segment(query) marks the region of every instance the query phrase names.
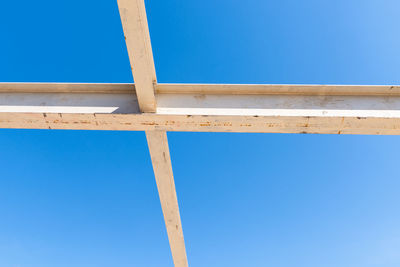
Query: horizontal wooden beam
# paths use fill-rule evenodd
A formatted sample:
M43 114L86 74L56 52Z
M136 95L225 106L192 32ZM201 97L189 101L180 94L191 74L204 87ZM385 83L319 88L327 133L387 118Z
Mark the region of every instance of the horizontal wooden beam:
M173 94L159 94L157 97L157 114L168 115L202 115L213 116L217 115L224 116L282 116L305 117L311 116L320 117L363 117L400 118L400 96L338 96L296 95L221 95Z
M227 95L323 95L330 96L328 95L357 96L400 96L400 86L392 85L295 85L273 84L156 84L156 93L161 94L203 94L208 95L212 94Z
M72 93L0 93L0 113L84 113L90 114L107 113L131 114L140 112L135 94L130 93L115 93L111 94L107 93L81 93L76 92Z
M57 129L80 130L104 130L149 131L155 130L174 131L207 132L274 133L304 133L327 134L356 134L379 135L400 135L400 118L392 118L352 117L326 117L276 116L211 116L197 115L193 116L185 115L132 114L73 114L51 113L0 113L0 128L27 129Z
M243 132L360 134L400 134L400 95L395 94L399 87L373 87L377 91L372 94L372 87L364 86L347 86L348 95L335 94L343 91L342 87L328 87L332 94L305 94L289 93L275 94L265 93L256 95L252 94L237 94L229 90L222 94L193 93L193 89L187 89L187 85L174 85L172 86L183 93L160 92L156 95L157 105L156 114L140 113L135 93L132 93L133 84L109 85L102 84L88 85L89 89L80 84L60 86L56 84L46 85L32 89L38 85L13 84L18 93L11 93L4 84L0 84L0 128L61 129L114 130L124 130L145 131L152 130L175 131ZM158 85L158 88L168 87L172 85ZM259 87L269 88L269 85L260 85ZM386 93L378 94L381 88ZM287 87L292 90L296 85ZM29 93L23 93L26 89Z
M394 85L292 85L270 84L166 84L160 83L155 85L155 90L157 94L177 94L224 95L307 95L330 96L400 96L400 86ZM131 83L10 83L0 82L0 93L69 93L106 93L110 94L131 93L136 93L135 88L135 84Z
M39 83L10 83L0 82L0 93L71 93L112 94L135 94L135 85L131 83Z

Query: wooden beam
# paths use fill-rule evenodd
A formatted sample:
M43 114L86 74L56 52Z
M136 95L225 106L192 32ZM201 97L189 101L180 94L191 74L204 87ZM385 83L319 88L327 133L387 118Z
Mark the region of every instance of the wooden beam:
M146 135L147 139L155 176L166 227L174 263L176 267L187 267L188 265L182 228L174 181L170 155L168 144L167 136L165 131L146 131Z
M81 114L109 114L113 113L118 114L131 114L140 113L136 97L132 94L116 94L98 93L94 94L88 93L0 93L0 113L28 113L33 114L38 113Z
M400 135L400 118L349 117L281 116L237 116L169 115L147 114L81 114L59 113L4 113L0 112L0 128L19 129L47 129L80 130L105 130L138 131L151 131L155 130L189 132L229 132L252 133L301 133L324 134L355 134L378 135Z
M135 85L132 83L24 83L10 83L0 82L0 93L75 93L108 94L135 94Z
M400 96L400 86L396 85L293 85L271 84L156 84L155 89L157 94L187 94L210 95L300 95L333 96ZM0 82L0 93L95 93L136 93L135 84L131 83L5 83Z
M139 105L142 112L156 112L156 104L154 90L154 86L156 83L156 75L151 45L144 0L118 0L118 5L123 28L127 47L132 71L136 86L136 93L139 101Z
M154 87L156 84L156 75L152 52L144 0L118 0L118 4L123 27L135 84L136 94L141 112L152 113L156 112L156 101ZM153 167L165 221L173 259L176 267L188 267L178 204L175 189L175 188L166 132L152 131L146 131L147 140L153 164Z
M209 95L213 94L226 95L302 95L349 96L400 96L400 86L392 85L300 85L268 84L156 84L156 93L161 94L200 94Z
M0 83L0 128L58 129L121 130L146 131L151 130L180 131L243 132L284 133L375 134L400 134L400 97L397 93L398 87L345 86L347 95L339 95L345 89L328 86L329 95L305 95L284 93L280 94L236 94L230 90L222 94L193 94L192 89L180 88L181 85L173 85L177 90L186 92L181 94L163 93L157 94L157 113L140 114L136 96L131 91L134 85L84 84L11 84ZM287 87L293 91L296 85ZM373 93L370 88L375 88Z
M304 117L308 116L321 117L371 117L394 118L400 118L400 96L349 96L287 95L221 95L173 94L157 94L157 100L158 104L157 109L157 114L168 115L197 115L220 116L283 116Z

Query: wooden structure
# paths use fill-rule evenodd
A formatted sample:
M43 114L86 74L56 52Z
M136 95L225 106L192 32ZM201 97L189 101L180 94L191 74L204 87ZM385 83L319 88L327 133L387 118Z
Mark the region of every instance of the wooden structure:
M119 9L135 84L72 84L50 83L0 83L0 128L59 129L116 130L145 131L149 148L173 258L175 266L180 267L188 266L182 229L170 158L166 131L244 132L281 133L367 134L400 134L400 87L396 86L277 85L187 84L161 84L157 83L144 0L118 0Z

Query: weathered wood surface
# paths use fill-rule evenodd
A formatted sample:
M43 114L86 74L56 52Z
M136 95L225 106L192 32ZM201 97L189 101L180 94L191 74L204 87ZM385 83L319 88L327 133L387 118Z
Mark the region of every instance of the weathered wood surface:
M167 136L165 131L146 131L146 135L154 171L161 204L168 236L173 260L176 267L187 267L188 265L184 239L181 222L180 215L173 174Z
M139 105L142 112L156 112L156 107L154 87L156 83L156 75L150 38L145 7L144 0L118 0L118 5L123 28L131 66L134 79L136 86L136 91L139 102Z
M155 113L157 105L155 95L156 75L145 8L144 0L118 0L118 4L121 18L135 85L136 94L140 111L148 113ZM187 267L188 265L183 234L179 212L179 208L176 195L173 175L167 137L165 131L154 131L154 129L145 129L150 153L153 165L154 173L157 185L171 249L173 259L176 267Z
M379 135L400 135L400 118L377 118L355 117L304 117L282 116L209 116L196 115L192 116L182 115L133 114L76 114L42 113L0 113L0 128L29 129L60 129L83 130L112 130L145 131L157 130L172 131L213 132L285 133L307 133L330 134L356 134Z
M283 84L156 84L156 92L159 94L199 94L240 95L301 95L350 96L400 96L400 86L394 85L299 85L293 84L289 85Z
M400 96L400 86L388 85L293 85L271 84L161 84L154 84L154 89L157 94L193 94L208 95L212 94L225 95L311 95L328 96L332 95L341 96ZM102 93L135 93L135 85L131 83L10 83L0 82L0 93L4 92L11 93Z
M15 83L0 82L0 93L86 93L97 94L95 93L104 94L135 94L135 85L132 83L39 83L41 82L33 83Z
M3 83L0 87L0 128L59 129L106 130L125 130L144 131L151 130L184 131L288 133L375 134L399 134L400 106L400 96L380 95L350 95L274 95L264 94L260 95L224 94L191 94L187 93L175 94L169 93L157 94L157 108L154 114L145 113L141 115L136 95L132 92L133 84L103 84L89 85L90 89L84 89L86 85L78 84L32 84L22 84L23 89L17 84L12 84L13 88L20 88L17 92L10 92L10 86ZM27 91L31 93L21 93Z

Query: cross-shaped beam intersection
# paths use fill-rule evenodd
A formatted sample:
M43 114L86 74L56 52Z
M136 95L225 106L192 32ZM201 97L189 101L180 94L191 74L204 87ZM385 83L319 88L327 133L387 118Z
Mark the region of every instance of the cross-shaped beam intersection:
M174 263L178 267L184 267L188 265L167 139L166 131L241 132L286 133L364 134L400 134L400 86L294 85L239 85L217 84L158 84L154 65L144 0L118 0L119 9L135 84L73 84L51 83L0 83L0 128L57 129L116 130L145 131L150 153Z

